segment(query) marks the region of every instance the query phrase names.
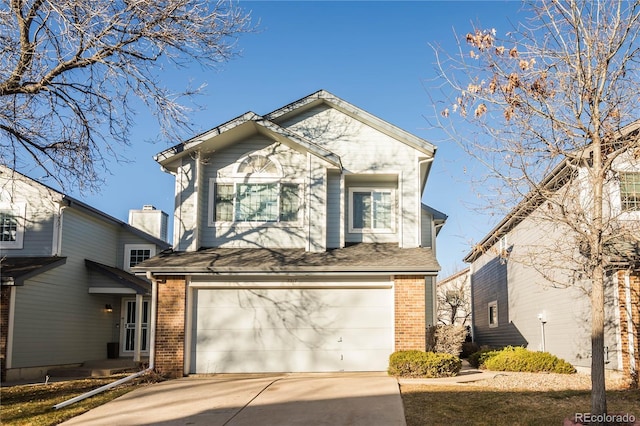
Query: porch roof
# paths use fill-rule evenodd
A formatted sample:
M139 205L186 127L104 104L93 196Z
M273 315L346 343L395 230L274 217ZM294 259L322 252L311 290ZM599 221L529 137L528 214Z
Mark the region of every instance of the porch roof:
M2 285L24 285L24 281L49 270L66 263L66 257L51 256L49 257L8 257L0 258L0 281Z
M102 264L91 260L85 259L85 264L88 268L97 272L118 283L126 288L134 290L136 294L141 294L146 295L151 293L151 284L145 280L123 270L118 268Z

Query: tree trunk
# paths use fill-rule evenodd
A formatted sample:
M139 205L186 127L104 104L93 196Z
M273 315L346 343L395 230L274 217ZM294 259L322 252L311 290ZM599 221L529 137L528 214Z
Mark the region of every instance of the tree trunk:
M592 331L591 335L592 349L591 380L592 387L591 396L591 414L596 415L606 414L607 409L605 387L604 338L604 322L605 318L604 305L604 274L603 268L600 264L594 270L591 293L592 313Z

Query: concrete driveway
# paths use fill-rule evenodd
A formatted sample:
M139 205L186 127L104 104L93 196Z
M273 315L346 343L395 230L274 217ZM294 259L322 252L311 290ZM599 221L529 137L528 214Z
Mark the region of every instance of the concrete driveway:
M62 424L65 425L177 425L237 426L276 425L382 425L389 426L406 424L397 380L384 373L318 373L314 374L233 375L197 376L168 381L138 389Z

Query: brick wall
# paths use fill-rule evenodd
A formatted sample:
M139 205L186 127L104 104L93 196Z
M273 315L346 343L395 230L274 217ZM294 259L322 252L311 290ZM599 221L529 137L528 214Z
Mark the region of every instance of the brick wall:
M395 306L395 350L425 350L426 346L425 297L425 276L396 276L394 280Z
M173 378L184 376L185 332L186 287L185 276L167 276L159 278L158 287L158 296L157 319L155 347L155 371L166 377Z
M0 289L0 374L2 383L6 380L6 374L7 340L9 320L9 310L11 290L11 286L1 286Z
M637 385L638 379L638 372L640 368L640 272L633 273L630 277L631 306L627 306L627 298L625 284L625 272L621 270L618 274L620 309L620 325L622 349L622 358L623 368L625 375L630 375ZM628 311L632 316L631 326L634 336L633 349L635 361L635 372L630 371L631 363L630 361L631 351L629 339L629 332Z

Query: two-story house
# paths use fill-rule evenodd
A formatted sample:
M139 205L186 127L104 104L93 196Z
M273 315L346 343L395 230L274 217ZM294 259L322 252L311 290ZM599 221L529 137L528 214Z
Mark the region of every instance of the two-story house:
M152 279L158 324L154 324L155 366L160 373L177 376L193 373L248 372L375 371L387 370L389 354L398 349L425 349L425 327L435 324L435 281L439 268L435 255L435 238L447 216L422 204L422 196L436 148L428 142L394 126L323 90L264 115L247 113L158 154L155 159L176 178L174 230L175 251L155 257L134 268Z
M568 215L575 213L570 203L578 202L589 207L589 195L592 191L586 183L586 170L583 163L565 161L543 180L540 186L548 189L557 198L543 198L533 194L527 197L496 225L464 259L470 266L474 339L478 344L492 346L523 345L532 350L548 351L585 370L591 366L591 321L590 282L583 280L579 268L570 271L584 259L584 248L575 238L571 228L545 219L561 211ZM631 377L637 377L640 358L640 160L639 136L640 122L635 122L621 130L619 138L628 149L615 158L605 190L604 213L609 219L606 229L617 233L617 239L608 242L603 262L607 265L605 276L605 346L606 368L623 371Z
M169 247L168 243L91 207L80 201L0 165L0 357L3 381L43 378L50 369L68 366L77 366L86 361L122 356L138 361L149 351L148 321L151 284L147 280L129 273L131 267ZM145 309L135 309L143 304Z

